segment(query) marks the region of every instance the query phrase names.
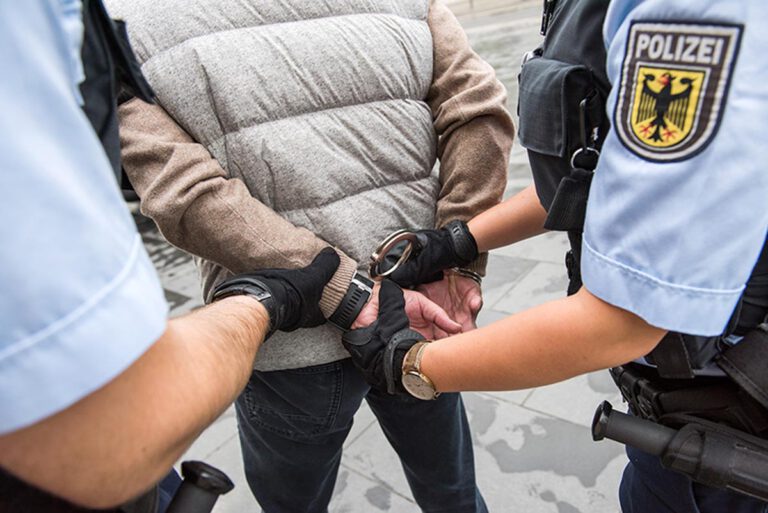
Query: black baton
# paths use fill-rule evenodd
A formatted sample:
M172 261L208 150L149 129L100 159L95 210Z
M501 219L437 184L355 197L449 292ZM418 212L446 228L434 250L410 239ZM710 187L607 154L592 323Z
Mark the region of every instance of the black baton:
M686 475L697 482L717 488L726 488L768 502L768 442L725 426L711 424L706 421L689 423L677 430L640 418L614 411L610 403L604 401L598 408L593 419L592 430L593 440L598 441L607 438L636 448L660 458L663 466Z
M232 481L221 471L203 462L197 461L186 461L182 463L182 475L184 479L169 506L166 513L210 513L220 495L226 494L234 488Z

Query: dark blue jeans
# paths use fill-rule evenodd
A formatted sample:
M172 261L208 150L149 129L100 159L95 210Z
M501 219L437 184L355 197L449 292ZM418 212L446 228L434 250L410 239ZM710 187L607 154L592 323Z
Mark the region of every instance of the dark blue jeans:
M354 414L365 397L388 439L399 456L414 497L425 513L487 513L487 508L476 486L471 436L462 401L458 394L443 394L435 402L389 396L370 389L350 360L346 360L300 369L269 372L254 372L246 388L237 400L238 424L247 480L255 497L266 513L325 513L332 494L340 462L343 443L351 428Z
M682 474L666 469L661 464L659 458L655 457L631 447L627 447L627 454L630 461L625 469L620 487L620 500L623 513L768 513L768 504L731 491L716 489L695 483Z
M181 478L174 468L172 469L159 484L158 509L158 513L164 513L168 507L175 494L178 490L182 482Z

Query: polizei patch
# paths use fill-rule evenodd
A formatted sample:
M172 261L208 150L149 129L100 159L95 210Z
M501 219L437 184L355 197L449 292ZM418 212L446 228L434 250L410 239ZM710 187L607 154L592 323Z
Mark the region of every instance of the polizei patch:
M679 161L690 157L703 149L715 135L722 112L739 46L742 27L737 25L715 25L675 22L634 22L630 29L615 113L615 125L619 138L630 150L644 159L660 162Z

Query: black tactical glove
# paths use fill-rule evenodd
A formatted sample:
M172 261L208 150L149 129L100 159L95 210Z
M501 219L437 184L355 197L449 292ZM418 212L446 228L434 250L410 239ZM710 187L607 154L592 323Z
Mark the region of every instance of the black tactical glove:
M466 266L477 258L479 254L477 244L465 222L455 220L438 230L423 230L416 232L416 240L408 261L393 272L390 278L401 286L409 288L422 284L440 280L443 276L442 270L451 268Z
M346 332L342 338L343 344L352 357L353 364L361 371L366 381L374 388L392 394L408 394L402 384L402 367L405 354L415 343L425 339L419 333L409 329L409 320L405 313L405 303L402 291L395 283L389 280L383 280L379 292L379 309L377 321L367 327Z
M269 337L275 330L292 331L301 328L318 326L324 323L326 319L320 309L319 303L323 290L338 268L340 261L338 254L332 248L325 248L315 258L309 266L295 270L269 269L236 275L222 282L214 289L213 301L234 295L252 295L262 302L268 312L270 320Z

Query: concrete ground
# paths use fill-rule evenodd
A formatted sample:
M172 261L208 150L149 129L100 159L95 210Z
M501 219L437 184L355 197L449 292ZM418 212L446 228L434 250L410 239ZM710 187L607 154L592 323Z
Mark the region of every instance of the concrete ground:
M603 399L618 404L622 401L606 372L599 372L559 384L528 390L498 393L465 393L464 397L472 428L479 485L492 512L561 513L604 513L618 511L617 486L626 459L620 446L612 442L593 443L589 427L594 409ZM347 442L330 511L337 513L391 512L402 513L418 512L394 451L390 448L366 404L355 417L355 423ZM478 323L484 325L550 299L563 296L566 283L563 260L568 241L560 234L551 234L492 252L483 288L485 304ZM447 1L465 27L476 51L492 64L508 89L510 110L516 110L517 75L521 54L539 44L540 0L451 0ZM260 512L244 480L234 414L232 407L195 442L183 459L202 459L224 470L236 484L235 490L221 498L215 509L217 513ZM173 313L182 313L200 305L199 281L190 257L167 244L149 222L141 223L146 245L160 273ZM532 183L523 149L516 145L511 159L507 197Z

